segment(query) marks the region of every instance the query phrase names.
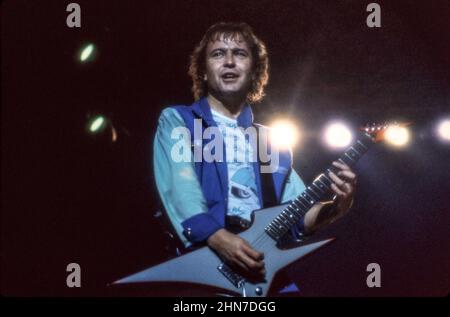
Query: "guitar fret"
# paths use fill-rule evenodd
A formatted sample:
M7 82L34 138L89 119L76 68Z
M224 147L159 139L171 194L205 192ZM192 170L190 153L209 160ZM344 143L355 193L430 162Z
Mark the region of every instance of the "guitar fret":
M294 209L293 211L295 219L295 222L297 222L302 218L304 217L305 213L302 209L298 208Z
M344 154L341 158L345 163L346 165L351 166L353 162L354 161L350 159L352 158L347 158L346 154L345 156Z
M316 184L320 182L318 181L316 181L312 183L311 186L313 188L319 192L319 198L327 192L322 188L324 186L320 184Z
M331 178L327 175L324 175L324 177L327 181L329 185L328 184L329 188L331 188L331 184L333 184L333 182Z
M301 206L298 206L296 202L294 201L293 203L292 201L292 205L294 205L294 207L292 207L295 212L299 218L304 216L305 212L303 209L305 207Z
M320 199L320 195L316 195L318 194L314 192L310 186L308 186L306 190L307 194L313 198L313 200L318 200Z
M302 207L306 209L307 211L310 208L309 203L306 202L306 203L301 199L304 197L298 196L296 199L296 201L300 203Z
M280 229L280 224L281 226L280 220L279 222L278 217L274 218L272 222L271 222L274 228L278 230Z
M305 191L301 194L302 198L303 198L307 200L309 206L310 205L312 206L314 203L314 201Z
M295 207L302 208L306 208L306 206L304 206L304 205L298 198L298 197L291 203L295 205Z
M281 216L282 214L286 219L289 224L291 224L292 218L293 216L291 211L286 208L287 209L285 209L281 212Z
M338 171L339 173L339 169L333 165L332 165L327 169L327 173L334 172L332 173L337 174ZM338 161L340 160L339 158ZM345 161L344 162L345 164Z
M279 236L281 235L281 231L277 228L275 224L273 224L273 220L268 226L269 230L275 235Z
M296 223L298 221L299 217L299 216L296 212L295 210L291 210L289 205L285 210L285 211L287 210L289 220L292 221L294 222L292 223Z
M280 220L281 220L283 224L290 224L290 222L288 218L284 213L284 212L285 211L281 212L279 216L278 216Z
M317 187L319 187L323 194L326 194L329 189L329 186L328 186L322 182L323 181L319 178L313 183L318 183Z
M283 233L281 229L280 231L280 228L279 228L274 224L273 223L271 228L274 233L279 236L282 236Z
M283 230L285 230L285 227L281 220L277 219L279 218L277 216L273 221L275 222L277 230L278 228L281 234L282 232L283 234Z
M350 152L352 157L356 157L358 160L361 156L361 155L352 145L349 151Z
M362 140L358 140L357 143L359 145L363 147L365 153L368 149L368 148L365 144L360 141Z
M289 212L284 209L280 214L281 217L283 217L283 220L288 223L290 223L289 218Z
M274 218L269 225L271 226L271 228L277 232L277 234L281 233L281 231L279 227L279 225L280 225L278 220L276 219L278 218Z
M293 215L298 215L294 207L292 207L292 202L291 204L287 206L285 210L288 210L289 212L295 214Z
M270 225L266 227L265 230L270 236L276 240L278 240L278 239L280 235L270 226Z
M284 222L280 215L279 215L275 218L276 220L277 225L281 232L284 230L284 226L285 226Z
M351 161L353 165L356 161L346 152L345 154L344 152L344 156L349 158Z
M356 142L353 146L354 149L358 151L359 154L360 152L361 157L366 151L366 150L361 144L357 142L357 144Z
M331 184L331 180L324 174L322 174L319 178L318 180L325 185L328 189L329 191Z
M341 158L339 158L338 161L343 164L347 165L347 163Z
M291 227L292 223L293 224L290 218L288 216L283 218L284 219L284 223L286 227L286 229L290 229L288 228Z

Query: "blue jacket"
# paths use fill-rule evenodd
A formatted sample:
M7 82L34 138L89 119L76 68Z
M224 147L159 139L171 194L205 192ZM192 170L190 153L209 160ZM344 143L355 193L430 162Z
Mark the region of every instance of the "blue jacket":
M227 209L228 191L227 163L223 161L208 162L203 160L192 165L202 194L194 191L194 196L203 196L204 205L188 217L178 217L178 221L181 221L182 231L185 237L192 243L201 242L205 240L212 234L225 226L225 217ZM282 151L279 156L279 168L271 175L275 192L276 203L280 204L294 198L305 189L304 184L292 168L292 156L290 151ZM174 189L169 186L163 186L169 175L177 172L166 173L162 171L168 163L167 150L165 150L166 154L161 157L163 130L169 128L161 115L154 147L155 163L155 175L158 189L165 207L172 222L176 228L176 215L181 211L170 212L170 209L178 209L163 197ZM191 133L191 144L195 144L194 135L194 119L202 119L202 129L217 126L213 118L206 98L203 98L189 106L171 106L182 119L184 125ZM239 126L245 129L253 125L253 115L250 106L246 105L237 119ZM265 200L262 196L260 162L252 162L261 206L265 207ZM179 174L185 176L187 167L183 165ZM289 188L285 191L287 183ZM177 204L184 203L180 200ZM226 157L224 145L224 156ZM165 121L174 121L170 119ZM173 182L172 186L177 184ZM158 140L158 132L160 135Z

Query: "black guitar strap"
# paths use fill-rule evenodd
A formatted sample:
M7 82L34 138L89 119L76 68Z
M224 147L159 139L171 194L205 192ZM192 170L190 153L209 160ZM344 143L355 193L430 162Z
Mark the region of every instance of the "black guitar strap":
M276 195L272 175L271 173L260 173L261 177L261 184L263 200L263 207L266 208L275 206L280 204L277 202Z
M259 141L260 140L259 136L260 130L259 132L259 127L256 126L257 134L257 143L258 151L257 155L260 166L260 176L262 193L263 201L263 208L273 207L274 206L279 205L279 202L277 201L274 183L273 180L272 173L262 173L262 166L269 166L271 162L262 162L260 159L259 150L260 146Z

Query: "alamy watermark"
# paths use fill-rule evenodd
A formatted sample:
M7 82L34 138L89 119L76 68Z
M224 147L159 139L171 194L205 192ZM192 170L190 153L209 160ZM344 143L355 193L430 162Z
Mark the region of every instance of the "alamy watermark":
M72 288L76 287L77 288L81 287L81 268L79 264L77 263L69 263L66 268L66 272L70 272L71 273L67 275L66 282L67 287Z
M194 119L194 133L193 138L189 129L185 127L176 127L171 132L171 139L178 141L171 147L171 158L175 163L184 162L238 162L242 163L249 162L261 162L261 173L272 173L277 171L279 167L279 158L280 150L274 143L270 144L270 136L268 129L259 129L259 134L256 127L252 126L245 129L241 127L228 127L224 128L224 135L219 127L213 126L202 130L202 119ZM238 151L224 151L224 144L226 144L226 149L241 149ZM242 137L235 137L239 135Z
M381 287L381 268L379 264L377 263L370 263L369 265L368 263L366 270L368 272L372 272L367 276L366 281L366 283L369 288L374 288L374 287L378 288Z
M366 11L371 13L367 16L366 21L366 25L371 28L377 27L376 28L382 27L381 26L381 8L379 4L377 3L369 3L366 8Z
M80 28L81 26L81 8L79 4L77 3L71 3L67 5L66 10L66 11L71 13L67 16L66 20L66 24L69 28L73 28L75 27Z

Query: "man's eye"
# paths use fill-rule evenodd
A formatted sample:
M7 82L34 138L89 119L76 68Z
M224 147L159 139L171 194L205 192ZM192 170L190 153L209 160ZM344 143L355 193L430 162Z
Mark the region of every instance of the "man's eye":
M242 51L238 51L237 54L238 56L245 57L247 56L247 53Z
M223 52L217 51L218 52L214 52L212 56L214 57L218 57L223 56Z

